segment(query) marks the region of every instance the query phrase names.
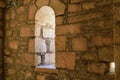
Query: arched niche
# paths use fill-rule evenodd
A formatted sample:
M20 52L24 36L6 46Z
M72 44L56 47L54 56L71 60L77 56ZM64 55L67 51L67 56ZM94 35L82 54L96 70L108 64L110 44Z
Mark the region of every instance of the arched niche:
M55 68L55 16L54 11L51 7L47 6L44 6L40 8L37 12L35 18L35 60L36 66L42 68L40 67L45 68Z

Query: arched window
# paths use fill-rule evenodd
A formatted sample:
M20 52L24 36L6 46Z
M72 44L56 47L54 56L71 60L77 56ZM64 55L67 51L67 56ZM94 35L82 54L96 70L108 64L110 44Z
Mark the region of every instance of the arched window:
M35 59L36 67L45 68L55 68L55 16L54 12L52 8L48 6L44 6L40 8L37 12L35 18Z

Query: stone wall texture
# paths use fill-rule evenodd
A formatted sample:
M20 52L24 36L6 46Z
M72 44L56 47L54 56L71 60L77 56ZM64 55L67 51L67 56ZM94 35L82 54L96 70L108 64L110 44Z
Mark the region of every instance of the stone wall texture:
M120 80L120 75L119 77L120 71L120 58L118 58L120 55L120 27L119 29L120 21L120 15L119 17L120 12L119 5L120 1L118 0L15 0L16 5L11 7L11 6L7 7L5 15L5 26L4 30L5 32L4 57L4 75L5 80L116 80ZM55 60L56 69L35 68L35 15L38 9L39 9L43 6L48 6L52 8L54 10L55 14L56 23L55 30L55 47L56 62ZM2 8L5 6L2 4L2 0L0 0L0 77L1 79L2 71L3 71L2 67L3 62L1 57L2 57L3 46L1 44L3 44L3 33L4 35L3 28L3 16ZM109 73L109 65L112 61L113 63L115 57L116 66L116 75L112 74ZM9 3L9 0L6 2ZM113 45L116 44L115 46ZM115 52L115 56L114 55Z

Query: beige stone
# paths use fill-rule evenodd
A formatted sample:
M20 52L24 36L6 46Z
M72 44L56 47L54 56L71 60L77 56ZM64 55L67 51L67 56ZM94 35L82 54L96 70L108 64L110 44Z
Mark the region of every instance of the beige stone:
M21 25L20 30L20 37L27 37L34 36L35 32L35 28L34 25L29 25L23 24L25 25Z
M28 50L29 52L34 53L35 51L35 39L30 39L28 45Z
M38 75L37 78L37 80L46 80L46 77L43 75Z
M19 47L18 42L19 41L9 41L9 45L8 43L9 47L9 48L14 49L18 49L18 45Z
M10 68L12 69L8 69L7 72L8 75L15 75L16 72L14 68Z
M58 26L56 28L56 35L63 35L72 34L76 34L81 32L80 29L81 25L79 24L72 24L68 25L64 25Z
M51 0L50 5L55 11L56 16L57 15L61 15L64 14L65 10L65 4L61 2L58 0Z
M56 40L55 38L56 44L56 50L65 50L66 44L66 37L62 36L56 36Z
M29 8L29 12L28 17L29 20L34 20L35 18L35 16L37 9L35 5L31 5ZM27 0L25 0L25 1L26 1ZM42 0L40 0L40 1L41 1Z
M82 7L81 9L81 5L71 4L68 6L68 11L70 12L74 12L81 11Z
M76 59L75 61L76 55L74 52L57 52L56 55L56 67L61 68L72 69L73 71L75 67L75 63Z
M87 3L83 3L83 9L91 9L95 8L95 2L85 2Z
M79 37L78 38L74 38L72 41L72 47L74 51L86 51L87 49L87 40L85 38Z
M55 30L54 29L44 28L43 29L43 38L55 38Z
M47 50L47 48L45 40L41 38L36 37L35 40L35 52L46 52Z
M34 58L35 60L34 56L35 58L34 54L32 54L24 53L23 55L22 53L20 60L21 58L21 63L22 65L33 66L35 65L34 60L35 62Z
M77 15L68 17L67 21L69 22L67 23L73 23L77 22L84 21L96 18L102 17L102 15L98 12L94 13L90 13L83 15Z
M108 69L107 65L104 63L89 63L88 66L88 71L93 73L104 74Z
M44 6L48 5L49 1L50 0L37 0L36 3L37 7L40 8L43 6Z
M32 72L28 71L26 71L25 76L25 80L27 78L31 78L32 76Z

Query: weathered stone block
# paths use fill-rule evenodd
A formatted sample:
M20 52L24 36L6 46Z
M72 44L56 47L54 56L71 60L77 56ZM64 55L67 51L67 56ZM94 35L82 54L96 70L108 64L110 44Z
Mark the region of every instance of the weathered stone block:
M87 21L88 20L98 18L103 16L98 12L94 13L91 13L83 15L77 15L68 17L67 21L69 22L67 23L73 23L83 21Z
M47 65L51 64L55 64L55 53L49 53L45 54L45 64L49 64Z
M69 25L63 25L56 27L56 35L61 35L72 34L76 34L81 32L80 29L81 25L79 24L71 24Z
M64 36L57 36L55 42L56 40L56 50L65 50L66 44L66 37Z
M5 63L9 64L13 64L14 60L12 57L4 57Z
M23 24L25 25L21 25L20 30L20 37L27 37L34 36L35 32L35 28L34 25L27 25Z
M44 28L43 29L43 37L46 38L54 38L55 36L55 30L54 29Z
M45 40L41 38L36 37L35 40L35 52L46 52L47 50L47 48Z
M8 43L9 47L9 48L14 49L18 49L18 45L19 47L18 42L19 41L9 41L9 45Z
M35 39L30 39L28 45L28 50L29 52L34 53L35 51Z
M58 52L60 53L56 53L56 67L61 68L72 69L73 71L75 67L75 63L76 59L75 61L76 55L74 52Z
M38 75L37 78L37 80L46 80L46 77L42 75Z
M37 9L35 5L31 5L29 8L29 12L28 17L29 20L34 20L35 18L35 16ZM27 1L29 0L25 0L23 1ZM40 0L40 1L41 1L42 0Z
M97 36L93 36L91 39L92 43L96 46L111 45L113 43L113 39L108 37Z
M5 72L9 75L15 75L16 72L14 68L11 68L9 69Z
M95 8L95 2L87 2L83 3L83 9L91 9Z
M97 53L88 52L88 53L83 54L82 58L83 56L83 59L90 60L97 60L98 58L97 57Z
M31 79L32 77L32 72L28 71L26 71L25 74L25 79Z
M22 54L20 58L21 60L21 64L24 65L30 66L34 66L35 65L34 61L35 63L35 59L34 56L35 58L34 54L29 54L26 53Z
M57 15L61 15L64 14L65 10L65 4L61 2L58 0L51 0L50 5L55 11L56 16Z
M104 74L108 69L107 65L104 63L89 63L88 66L88 72L96 73L100 74Z
M40 8L40 7L48 5L49 1L50 0L37 0L36 3L37 7Z
M109 62L113 62L114 60L114 54L113 47L106 47L98 49L98 56L100 60L106 62L104 61Z
M74 38L72 41L72 47L74 51L86 51L87 49L87 40L84 38L80 37L78 38Z
M48 45L46 42L47 46L47 52L55 52L55 41L56 40L52 39L48 42Z
M68 7L68 11L70 12L74 12L81 11L82 7L81 9L81 5L74 4L70 4Z

